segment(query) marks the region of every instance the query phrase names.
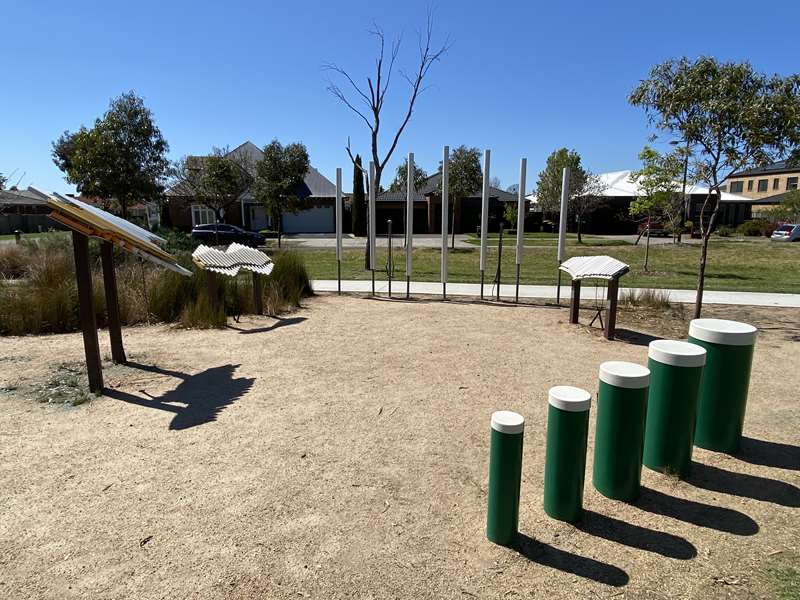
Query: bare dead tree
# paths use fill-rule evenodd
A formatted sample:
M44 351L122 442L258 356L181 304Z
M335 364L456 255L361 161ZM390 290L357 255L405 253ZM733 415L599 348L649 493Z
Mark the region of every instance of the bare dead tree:
M386 37L382 28L375 23L369 33L378 40L379 51L375 63L375 72L366 78L366 88L358 84L347 70L335 63L324 63L323 70L333 73L345 83L349 91L345 91L336 83L329 79L327 90L363 120L370 132L371 159L375 166L374 189L379 190L383 172L394 151L403 132L411 119L418 98L427 88L423 84L433 64L439 61L451 46L448 39L440 46L433 46L433 18L432 11L428 10L425 31L419 33L419 56L417 66L414 72L398 71L400 75L410 86L406 109L400 122L390 137L391 143L382 158L380 153L381 125L381 115L394 72L396 60L401 46L402 37L398 36L392 43L387 56ZM352 163L357 167L348 136L346 150ZM360 167L366 176L368 188L370 184L368 166Z

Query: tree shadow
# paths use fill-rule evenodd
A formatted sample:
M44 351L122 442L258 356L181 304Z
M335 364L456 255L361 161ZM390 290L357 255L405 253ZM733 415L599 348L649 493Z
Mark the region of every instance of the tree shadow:
M684 538L671 534L631 524L615 518L591 511L585 510L583 518L577 528L594 536L634 548L651 552L670 558L687 560L697 556L697 549Z
M629 581L629 576L625 571L613 565L558 549L548 544L533 539L522 533L518 533L516 539L511 548L532 562L601 583L617 587L626 585Z
M751 518L745 514L732 509L716 506L668 495L658 491L642 486L640 498L633 504L642 510L655 514L668 517L698 526L736 535L747 536L756 534L759 530L758 524Z
M788 444L743 437L741 441L741 446L739 451L733 455L737 459L751 464L800 471L800 447Z
M795 508L800 506L800 489L788 483L764 477L734 472L717 467L693 461L688 482L696 487L712 491L733 495Z
M211 368L194 375L133 363L128 364L134 368L178 378L182 380L177 387L157 397L150 396L142 397L119 390L107 389L103 392L106 396L140 406L173 412L175 415L167 428L171 430L182 430L214 421L223 409L249 392L255 382L255 378L234 378L234 372L240 365L225 365Z
M275 322L269 326L250 329L241 328L230 325L225 326L229 329L237 330L241 334L253 334L269 332L282 327L289 326L301 323L308 319L305 317L292 317L284 318L274 316Z
M662 339L661 337L652 335L645 333L622 328L617 328L615 334L616 338L621 341L630 344L641 346L649 346L650 342Z

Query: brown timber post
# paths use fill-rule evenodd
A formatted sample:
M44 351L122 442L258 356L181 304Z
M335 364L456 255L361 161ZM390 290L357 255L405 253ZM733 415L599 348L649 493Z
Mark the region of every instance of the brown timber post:
M263 307L262 288L260 275L253 271L252 276L253 300L255 313L259 315L263 314Z
M216 273L207 269L206 273L209 308L216 309L218 301L218 285Z
M575 324L579 323L579 312L580 300L581 280L575 278L572 282L572 290L570 302L570 323Z
M73 230L72 235L79 305L79 314L84 343L85 357L90 391L94 393L100 393L104 387L92 292L92 282L88 251L88 236Z
M604 337L609 340L614 340L615 336L615 326L616 322L618 298L619 280L618 278L614 278L609 281L607 295L607 310Z
M112 359L115 364L126 364L127 361L122 340L117 287L113 256L113 246L111 242L103 241L101 245L101 256L107 312L109 334L111 346Z

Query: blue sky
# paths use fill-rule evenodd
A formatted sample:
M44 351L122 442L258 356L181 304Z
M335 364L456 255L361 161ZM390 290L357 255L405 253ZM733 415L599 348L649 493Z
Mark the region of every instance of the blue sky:
M102 114L111 97L131 88L144 97L171 147L171 158L208 152L212 146L235 146L248 139L261 146L273 139L305 142L314 165L332 180L337 165L351 172L344 148L348 135L362 155L369 150L366 126L327 92L323 62L335 61L363 80L371 67L376 45L366 31L374 20L390 35L404 34L398 65L414 68L417 30L424 24L427 2L268 2L71 2L6 2L2 8L5 20L0 46L3 83L0 92L0 173L16 172L12 181L50 191L72 191L50 159L50 144L64 129L73 130ZM594 172L632 168L649 132L642 112L627 105L627 94L655 63L674 56L710 54L721 59L750 60L759 70L784 74L800 71L800 2L778 0L762 11L745 2L473 2L440 0L434 4L436 33L453 41L449 53L432 69L429 84L390 164L391 171L408 151L414 151L418 163L430 172L436 169L443 144L492 148L492 171L506 187L517 180L520 156L528 157L528 190L552 149L563 146L575 148ZM389 129L397 119L406 99L405 82L395 79L384 118Z

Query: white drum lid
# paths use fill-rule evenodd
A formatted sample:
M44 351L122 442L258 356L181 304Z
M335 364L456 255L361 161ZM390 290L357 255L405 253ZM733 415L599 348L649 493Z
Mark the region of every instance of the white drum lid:
M599 370L599 376L600 380L614 387L633 389L639 389L648 387L650 378L650 370L643 366L635 363L620 361L608 361L601 364Z
M655 340L649 344L649 348L648 357L660 363L680 367L699 367L704 366L706 359L706 350L702 347L698 345L683 341L671 340Z
M695 319L690 322L689 335L693 338L711 343L726 345L736 345L745 346L754 344L757 333L756 327L742 322L720 319L703 319Z
M512 434L521 433L524 429L524 419L522 415L513 411L501 410L493 413L491 419L491 428L501 433Z
M549 393L549 404L559 409L572 412L580 412L589 410L591 402L591 394L580 388L569 386L555 386L550 388Z

